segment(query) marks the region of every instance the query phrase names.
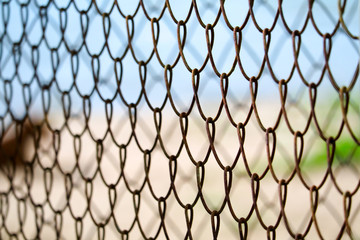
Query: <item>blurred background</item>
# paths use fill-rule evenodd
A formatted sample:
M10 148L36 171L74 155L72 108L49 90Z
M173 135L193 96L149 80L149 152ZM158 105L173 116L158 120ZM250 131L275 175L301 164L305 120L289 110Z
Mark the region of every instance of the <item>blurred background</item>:
M0 116L1 134L0 239L152 239L304 239L359 239L360 233L356 227L360 224L359 172L360 116L359 58L360 4L355 0L275 1L265 0L243 1L150 1L1 1L0 32Z

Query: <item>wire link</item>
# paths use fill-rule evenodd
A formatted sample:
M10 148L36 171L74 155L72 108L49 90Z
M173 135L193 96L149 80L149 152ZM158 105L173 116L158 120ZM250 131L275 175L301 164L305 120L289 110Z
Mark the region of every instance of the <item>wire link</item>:
M339 51L359 51L359 36L353 26L359 15L356 1L337 1L336 7L325 1L304 0L301 9L286 5L289 1L249 0L232 9L229 1L184 1L181 6L173 1L140 1L135 4L118 1L13 1L1 1L0 37L0 239L277 239L359 239L360 210L359 191L360 186L359 83L359 53L339 58ZM319 18L332 22L323 26ZM295 21L289 21L289 14L295 16ZM264 98L264 87L270 96Z

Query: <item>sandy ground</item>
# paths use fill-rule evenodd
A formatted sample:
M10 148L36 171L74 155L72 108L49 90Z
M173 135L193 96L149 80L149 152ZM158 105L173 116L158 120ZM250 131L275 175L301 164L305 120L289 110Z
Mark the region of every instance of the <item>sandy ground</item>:
M35 237L36 227L35 212L43 216L44 226L41 233L41 239L56 239L54 218L60 220L60 216L55 216L49 205L58 210L66 209L62 215L61 239L75 239L76 223L70 214L69 207L75 216L81 216L87 210L86 191L85 181L81 177L78 169L72 174L73 188L67 207L66 190L66 178L59 172L59 166L67 173L75 166L75 149L79 146L67 129L60 133L61 142L57 156L58 165L51 172L42 170L37 163L34 169L34 177L30 190L24 183L24 175L19 170L13 181L14 191L7 196L2 195L2 210L9 209L7 218L0 221L5 224L10 232L18 232L21 227L18 213L20 209L26 208L26 217L22 227L24 234L30 238ZM110 216L109 191L103 182L115 183L119 175L123 173L128 183L128 188L134 190L140 187L145 178L144 157L133 140L126 149L127 160L121 172L119 150L108 135L103 142L103 152L101 156L100 169L93 181L93 192L89 208L98 224ZM151 155L151 164L148 175L148 181L140 195L141 203L138 215L139 221L144 231L149 237L154 236L160 223L158 204L151 195L149 185L157 197L165 196L170 187L169 162L158 144ZM316 219L323 239L335 239L341 229L344 220L344 196L336 190L333 180L329 176L319 191L319 205L316 212ZM304 232L311 218L311 194L296 175L288 186L285 213L289 225L294 235ZM251 192L251 177L247 176L242 154L232 173L232 186L229 197L237 218L247 217L253 203ZM257 205L260 217L266 226L275 225L280 212L279 186L269 172L260 182ZM212 154L205 166L203 197L206 204L211 210L218 210L225 197L224 184L224 173ZM192 204L196 196L197 190L196 168L184 149L177 159L177 172L174 184L179 198L185 204ZM265 135L257 126L254 118L246 128L245 152L252 172L261 175L267 164L265 144ZM277 145L274 166L276 176L280 179L287 179L294 166L294 140L284 124L277 132ZM239 145L236 128L221 127L228 124L226 117L222 117L216 124L215 147L224 166L231 165L234 161ZM126 188L123 177L116 189L114 216L122 230L129 228L135 217L133 196ZM183 239L186 231L185 210L179 205L172 192L166 203L166 212L165 223L170 239ZM208 146L205 123L195 118L189 120L189 133L187 137L191 152L196 160L203 160ZM90 178L95 172L97 166L96 145L88 132L81 136L81 151L78 162L79 168L85 176ZM163 146L170 155L175 155L181 142L181 132L178 119L173 120L170 115L164 119L160 133L164 141ZM199 200L193 209L194 217L192 227L193 239L212 239L211 217ZM156 135L152 115L139 115L136 131L140 144L145 149L149 148ZM335 179L343 191L353 192L360 178L358 171L350 167L333 167ZM220 216L220 229L218 239L239 239L238 226L226 205ZM44 168L51 166L55 158L53 139L45 133L39 153L39 160ZM360 239L360 232L356 226L360 226L360 198L358 192L352 199L349 221L354 239ZM248 239L266 239L266 231L260 224L256 213L252 213L248 223ZM319 185L326 173L324 165L316 169L306 168L303 174L308 186ZM83 219L82 239L98 239L98 233L88 212ZM106 131L106 122L101 117L92 119L89 125L93 135L100 138ZM124 126L117 124L111 125L112 131L120 133L113 137L119 142L124 142L130 134L129 123L124 122ZM276 231L276 239L293 239L286 229L285 222L283 218ZM105 239L117 239L118 235L112 219L105 227ZM21 197L30 194L35 204L41 204L48 200L43 209L35 209L28 199L21 204L15 199L13 193ZM128 239L143 239L136 223ZM306 239L320 239L313 224ZM82 124L80 120L69 123L69 129L80 131ZM9 188L9 181L1 174L1 192ZM47 198L46 189L52 179L52 186ZM55 126L61 119L49 119ZM163 230L157 239L166 239ZM310 144L319 144L317 140L308 140ZM28 149L28 155L32 156L34 150ZM342 239L351 239L346 234ZM3 229L4 239L8 239ZM122 149L121 154L126 154Z

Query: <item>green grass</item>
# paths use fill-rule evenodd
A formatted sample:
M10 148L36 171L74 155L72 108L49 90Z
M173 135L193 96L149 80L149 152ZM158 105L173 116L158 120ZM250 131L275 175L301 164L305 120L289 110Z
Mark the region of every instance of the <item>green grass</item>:
M334 157L333 161L333 165L349 165L356 164L356 165L360 164L360 147L350 138L343 138L336 141L336 145ZM305 168L324 168L327 164L327 158L326 147L324 144L324 147L320 149L319 148L314 152L306 157L302 162L301 167Z

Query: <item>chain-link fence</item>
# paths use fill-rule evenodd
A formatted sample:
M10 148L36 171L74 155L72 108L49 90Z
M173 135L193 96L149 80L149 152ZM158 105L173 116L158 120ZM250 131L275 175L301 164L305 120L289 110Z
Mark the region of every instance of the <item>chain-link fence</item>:
M306 239L360 239L360 123L359 51L360 9L358 0L243 0L199 0L177 1L173 0L111 1L14 0L1 2L0 25L0 239Z

